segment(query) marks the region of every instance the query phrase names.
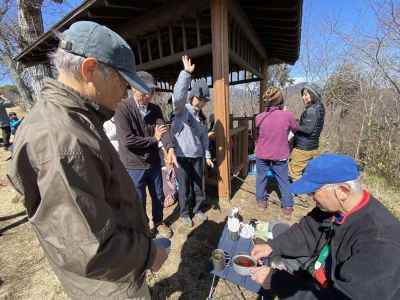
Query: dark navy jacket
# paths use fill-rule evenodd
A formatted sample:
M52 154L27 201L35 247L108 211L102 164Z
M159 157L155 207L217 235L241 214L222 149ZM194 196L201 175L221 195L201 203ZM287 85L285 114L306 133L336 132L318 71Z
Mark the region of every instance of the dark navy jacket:
M364 192L367 202L362 208L347 216L342 224L334 224L334 233L331 243L331 265L329 277L331 282L328 287L310 293L305 297L304 292L300 298L294 295L288 299L357 299L364 300L368 299L391 300L400 299L400 222L376 199ZM293 225L290 229L267 243L274 249L272 254L290 258L309 257L317 256L323 245L324 234L321 229L332 218L331 214L322 212L319 208L315 208L298 223Z

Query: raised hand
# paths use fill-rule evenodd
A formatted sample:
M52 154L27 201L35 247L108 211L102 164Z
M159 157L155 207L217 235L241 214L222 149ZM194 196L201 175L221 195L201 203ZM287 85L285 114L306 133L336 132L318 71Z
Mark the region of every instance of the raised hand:
M195 64L193 64L192 65L191 60L187 55L183 55L185 56L182 56L182 61L184 66L184 70L189 73L192 73L193 72L195 68Z

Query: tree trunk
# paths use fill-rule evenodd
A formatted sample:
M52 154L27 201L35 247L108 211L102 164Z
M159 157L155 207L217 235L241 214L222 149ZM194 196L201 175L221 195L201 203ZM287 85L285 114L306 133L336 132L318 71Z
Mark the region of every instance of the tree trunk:
M17 0L18 8L18 19L20 31L20 39L21 43L20 45L21 49L24 49L38 39L40 35L44 32L43 22L41 8L42 8L43 0ZM27 68L23 71L23 76L29 78L27 83L30 87L33 93L34 98L37 98L43 85L43 79L46 77L51 76L51 71L48 65L39 64L33 67Z
M24 107L25 110L28 110L33 106L34 102L32 95L30 91L22 79L21 76L20 72L19 72L15 61L9 56L5 54L4 54L2 59L8 67L10 71L12 77L15 82L17 88L21 98L20 104Z

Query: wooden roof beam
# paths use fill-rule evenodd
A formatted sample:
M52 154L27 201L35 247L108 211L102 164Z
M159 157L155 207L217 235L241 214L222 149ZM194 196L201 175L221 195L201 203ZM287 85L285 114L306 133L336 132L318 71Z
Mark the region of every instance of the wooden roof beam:
M161 28L166 27L189 15L195 17L197 11L208 8L210 4L208 1L190 0L172 0L156 9L151 10L149 13L129 21L120 27L118 31L124 38L135 38L139 35L143 35L150 32L154 32Z
M244 14L242 9L236 0L231 0L229 7L228 5L229 12L234 21L238 23L243 33L247 38L252 45L257 51L262 59L267 59L267 52L250 22L247 16Z
M263 78L263 76L260 71L255 68L255 67L251 65L245 60L237 54L230 49L229 52L229 57L232 62L243 68L243 69L248 71L260 78Z
M106 7L116 8L133 10L137 11L141 11L145 10L149 8L149 6L145 6L129 5L128 4L132 2L124 1L106 0L104 1Z
M205 45L198 48L190 49L186 51L179 52L172 55L163 57L164 58L157 59L141 64L137 65L137 69L140 70L150 70L155 69L176 63L179 63L181 60L183 55L187 55L193 58L209 54L212 52L211 48L212 50L211 44L207 44L209 45Z

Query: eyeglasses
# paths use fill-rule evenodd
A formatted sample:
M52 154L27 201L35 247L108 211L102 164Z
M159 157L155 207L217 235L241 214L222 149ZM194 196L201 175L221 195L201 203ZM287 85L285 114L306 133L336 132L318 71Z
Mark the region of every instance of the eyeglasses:
M315 194L316 193L319 191L321 191L321 190L335 187L335 185L331 184L328 184L324 185L319 188L313 192L308 193L306 194L310 197L313 197Z

